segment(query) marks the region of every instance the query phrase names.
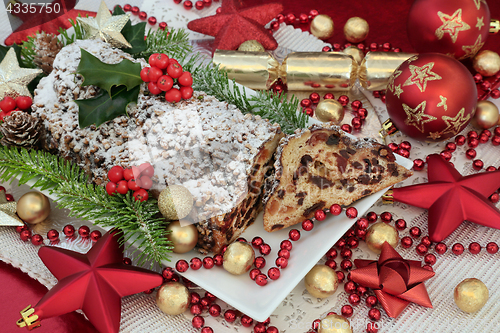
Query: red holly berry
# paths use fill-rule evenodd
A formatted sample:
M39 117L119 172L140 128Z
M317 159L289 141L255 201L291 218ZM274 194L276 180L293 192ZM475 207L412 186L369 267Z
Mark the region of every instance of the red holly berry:
M192 77L190 72L184 71L178 79L178 83L183 86L189 87L192 85L193 81Z
M128 188L133 191L138 191L142 187L139 179L130 179L128 182Z
M193 93L193 88L191 87L187 87L181 86L183 87L180 87L181 98L186 100L192 97Z
M108 172L108 179L112 182L116 183L123 179L123 171L124 171L123 167L119 166L113 166Z
M138 200L142 202L148 200L148 195L147 191L143 189L139 189L133 193L133 196L137 202Z
M31 107L32 103L32 98L28 96L18 96L15 101L18 108L22 110L25 110Z
M165 93L165 100L169 102L179 102L181 99L181 93L178 88L173 88L171 89Z
M153 54L149 57L148 62L150 66L156 66L156 60L159 55L159 53L155 53Z
M166 75L163 75L158 79L157 84L158 88L162 91L168 91L172 88L173 84L173 80L170 76Z
M151 67L145 67L141 70L140 74L141 80L143 80L145 82L150 82L149 73L149 71Z
M123 175L124 179L128 181L128 180L135 179L139 178L140 172L139 168L133 166L130 168L128 168L123 171Z
M151 67L149 71L148 78L149 76L150 82L157 82L159 78L163 75L163 73L161 69L157 67Z
M152 181L150 177L146 176L142 176L140 179L140 184L141 188L146 189L144 190L149 190L152 186Z
M169 64L169 58L166 54L162 53L158 55L155 60L155 66L161 69L166 69Z
M157 95L161 93L161 91L155 82L149 82L148 85L148 89L153 95Z
M11 97L10 96L6 96L0 103L0 109L6 113L15 109L16 105L16 104L15 100Z
M128 191L129 190L127 181L126 180L122 180L118 182L117 185L116 191L121 194L126 194Z
M117 184L113 182L108 182L106 185L106 190L108 194L112 196L116 192L117 186Z
M154 168L150 163L146 162L144 163L143 163L139 166L139 170L142 176L147 176L151 178L154 174Z
M178 78L182 75L183 71L182 67L177 63L172 63L168 65L167 70L168 75L169 75L173 78Z

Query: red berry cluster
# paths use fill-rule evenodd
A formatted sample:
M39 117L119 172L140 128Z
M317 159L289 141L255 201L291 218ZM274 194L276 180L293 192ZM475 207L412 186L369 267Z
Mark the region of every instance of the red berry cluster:
M110 181L106 184L106 190L109 195L114 195L115 192L125 195L129 190L134 191L133 196L135 200L146 201L149 197L147 192L152 186L152 182L151 178L154 174L154 167L149 163L143 163L138 167L134 166L124 169L120 166L113 166L108 172L108 177Z
M176 59L170 58L165 53L154 53L149 58L149 63L151 67L146 67L141 70L140 75L142 80L148 83L148 89L152 94L157 95L164 93L165 99L169 102L178 102L182 99L188 99L192 97L193 93L192 85L193 81L190 72L184 71ZM175 83L179 87L173 87Z
M19 96L15 99L7 95L0 103L0 122L5 117L10 115L12 111L18 111L25 110L31 107L32 103L31 97L27 96Z

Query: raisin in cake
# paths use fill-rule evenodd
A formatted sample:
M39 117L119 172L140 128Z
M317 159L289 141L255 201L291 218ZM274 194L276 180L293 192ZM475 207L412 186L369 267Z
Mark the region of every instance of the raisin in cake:
M281 140L277 153L275 165L276 173L274 179L270 178L266 185L264 217L264 227L266 231L271 232L302 222L306 219L311 218L316 210L329 207L333 204L348 205L363 197L399 182L410 176L412 172L394 162L395 157L391 149L370 139L354 140L345 135L337 126L329 124L316 125Z
M107 172L113 165L130 166L150 162L155 168L152 193L156 195L169 184L179 184L184 186L193 194L194 206L188 219L198 224L200 250L219 252L223 246L233 241L251 224L262 207L262 188L265 172L272 167L274 151L283 135L278 125L273 125L257 116L243 114L234 106L218 100L201 92L195 92L192 98L178 103L169 103L157 96L148 95L143 84L136 105L129 105L127 112L129 117L121 116L102 124L98 129L94 125L81 129L78 124L78 107L74 100L91 98L99 93L99 88L92 86L81 86L82 77L75 74L80 58L80 47L107 63L117 63L125 58L145 66L145 62L133 59L129 55L102 42L85 40L76 42L62 49L55 59L52 73L41 81L35 93L33 105L33 114L41 119L45 130L42 140L44 148L78 164L88 173L96 184L104 184L108 181Z

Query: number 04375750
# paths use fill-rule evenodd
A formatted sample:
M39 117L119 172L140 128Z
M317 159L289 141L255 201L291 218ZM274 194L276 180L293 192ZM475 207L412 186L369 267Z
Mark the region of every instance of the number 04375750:
M26 3L20 3L16 2L16 3L9 2L7 6L6 10L13 15L23 13L23 14L32 13L32 14L39 13L48 13L46 14L55 13L59 13L61 10L61 5L58 3L34 3L30 4Z

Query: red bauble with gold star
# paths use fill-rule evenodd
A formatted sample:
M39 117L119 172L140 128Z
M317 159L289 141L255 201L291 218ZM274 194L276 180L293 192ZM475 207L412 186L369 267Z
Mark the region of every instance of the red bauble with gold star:
M448 56L436 53L428 53L412 57L399 66L394 72L390 78L386 93L386 103L389 116L394 126L407 135L415 139L425 141L442 141L454 136L463 130L473 117L477 100L477 93L474 80L472 76L465 66L458 61Z
M462 59L473 57L484 44L489 33L490 19L490 12L485 0L416 0L413 4L408 17L407 26L408 36L411 43L415 50L420 53L433 52L443 53L454 57L457 59Z

